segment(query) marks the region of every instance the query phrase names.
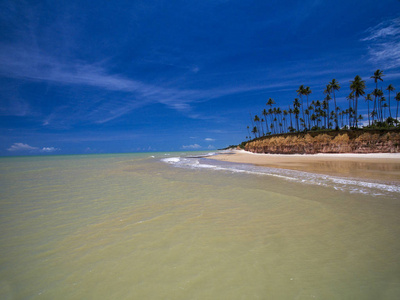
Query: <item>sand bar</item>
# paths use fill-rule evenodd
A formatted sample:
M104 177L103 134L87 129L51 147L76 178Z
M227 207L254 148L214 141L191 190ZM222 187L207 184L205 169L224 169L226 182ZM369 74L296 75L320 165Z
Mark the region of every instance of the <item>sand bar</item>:
M246 163L261 166L296 170L300 171L346 177L368 179L376 181L382 181L400 184L400 153L384 153L362 154L355 154L351 153L339 154L292 155L282 154L256 154L241 150L234 150L208 158L213 159L237 163Z

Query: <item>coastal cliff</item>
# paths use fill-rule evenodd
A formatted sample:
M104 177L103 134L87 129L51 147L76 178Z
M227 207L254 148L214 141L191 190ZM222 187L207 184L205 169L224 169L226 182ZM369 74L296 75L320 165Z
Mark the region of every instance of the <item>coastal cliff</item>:
M394 130L390 131L384 130L375 130L367 132L360 130L350 131L331 131L323 133L312 132L308 133L304 133L288 134L259 138L246 143L245 150L255 153L288 154L305 154L328 153L400 153L400 130Z

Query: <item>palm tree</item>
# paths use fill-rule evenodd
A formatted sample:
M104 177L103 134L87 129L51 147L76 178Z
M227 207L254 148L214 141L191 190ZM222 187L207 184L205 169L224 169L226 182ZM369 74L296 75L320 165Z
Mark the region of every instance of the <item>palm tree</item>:
M354 111L353 107L350 107L348 111L348 117L351 121L352 123L352 127L355 127L355 121L354 123L355 115L355 109ZM354 95L353 97L353 103L354 101Z
M293 111L291 107L289 105L289 112L288 110L290 117L290 128L292 129L293 128L292 117Z
M329 84L327 85L326 86L326 87L324 91L324 94L330 95L330 94L332 91L331 85Z
M369 105L369 101L373 101L372 100L371 94L367 94L366 98L365 96L365 101L367 102L368 108L368 123L370 126L370 114Z
M374 96L374 108L373 110L371 113L372 121L373 124L374 122L375 117L376 115L379 119L378 112L376 105L376 100L380 93L380 90L376 88L375 88L371 94ZM374 112L376 112L373 115L372 114L373 111Z
M260 131L258 125L259 127L258 123L259 125L260 120L258 116L256 115L255 114L254 121L256 125L257 131L259 134L260 137Z
M268 126L267 117L268 113L266 109L265 108L262 112L263 117L264 116L266 127L266 135L268 135Z
M329 130L329 124L328 120L329 112L329 104L328 95L330 98L329 93L325 99L324 99L322 103L322 107L324 111L323 112L323 116L325 120L324 122L325 128L328 128Z
M360 114L358 118L358 120L362 121L363 120L363 116Z
M270 109L268 109L268 114L270 117L270 124L272 124L273 120L273 115L272 117L273 113L273 111L270 107Z
M309 86L307 86L304 91L304 94L307 98L307 107L308 105L308 97L312 92L312 91Z
M353 81L351 81L350 89L352 90L352 93L354 93L355 99L355 115L356 127L358 127L357 109L358 103L358 97L363 96L365 93L365 87L366 89L365 81L358 75L356 75Z
M265 104L268 105L272 108L272 105L276 103L275 102L272 98L269 98L268 102Z
M398 118L398 113L400 98L400 92L397 93L395 98L397 103L396 116L396 121Z
M348 121L349 109L348 109L341 111L341 113L338 113L338 115L341 114L341 127L347 126ZM346 122L346 126L345 124Z
M320 123L321 119L320 117L322 116L321 103L318 99L315 103L315 109L314 111L316 112L317 122L317 127L320 127L319 121Z
M313 122L314 125L315 123L316 119L317 121L317 116L314 114L311 115L311 121ZM312 126L314 127L316 125Z
M298 96L300 96L301 104L302 114L304 120L304 118L303 100L302 96L304 95L304 91L305 91L304 85L300 85L297 91L296 91Z
M282 120L282 116L281 118L282 112L280 108L281 107L277 107L276 112L278 119L279 124Z
M304 90L304 94L307 98L307 107L309 107L308 103L309 96L312 92L310 88L310 87L307 86ZM308 121L309 123L309 120Z
M327 109L327 113L328 119L330 114L329 109L329 100L331 100L331 95L330 97L331 90L332 92L331 85L329 84L327 85L326 86L326 87L324 91L324 94L326 94L326 96L324 100L326 101ZM328 121L328 126L327 126L329 130L329 119Z
M263 117L262 119L261 117L260 124L262 131L262 136L265 136L263 123L264 121Z
M374 110L371 112L371 116L374 121L375 116L377 116L377 112Z
M270 116L270 124L272 124L273 120L272 116L273 110L272 112L272 107L275 103L275 101L271 98L269 98L266 104L267 105L271 106L270 107L268 111L268 112ZM272 129L272 127L270 128ZM272 132L272 130L270 131Z
M335 118L335 112L332 110L330 113L329 120L333 120L334 122ZM332 122L329 122L329 127L331 123ZM333 127L333 124L332 125Z
M386 107L387 107L386 100L387 99L383 96L383 92L381 90L381 95L379 103L381 116L381 122L385 121L384 120L384 116L385 117L383 113L384 113L384 112L383 108ZM385 105L386 103L386 106Z
M305 118L305 123L308 118L309 121L310 114L310 110L309 109L305 109L304 112L307 117L307 118L306 120ZM308 127L307 124L305 124L305 128L308 128L309 130L310 126L310 122L308 121Z
M300 109L299 111L300 103L298 100L298 98L295 98L294 103L293 101L294 108L293 112L295 115L297 126L297 131L299 131L299 117Z
M300 118L300 122L301 126L305 129L306 127L305 120L302 118Z
M287 131L287 125L286 118L288 114L288 111L287 110L283 110L283 117L284 115L283 119L284 123L284 127Z
M338 117L340 113L341 115L341 126L339 127L343 127L343 119L344 115L341 108L339 106L336 108L336 112L333 113L333 116L336 116L338 120L338 124L339 123L339 119ZM331 113L332 115L332 112Z
M377 110L378 108L378 119L379 117L381 121L383 121L382 118L382 109L381 105L383 100L382 101L383 95L384 95L382 90L381 89L377 89L377 93L378 105ZM380 116L379 114L380 111Z
M369 77L375 80L374 81L376 85L376 89L378 89L378 80L383 81L382 77L386 75L383 75L383 71L382 71L378 69L378 70L375 71L373 76ZM375 95L374 104L374 111L376 111L377 110L376 105L376 97Z
M254 134L255 138L257 138L257 134L258 130L256 126L254 126L252 131L250 131Z
M385 102L382 107L383 107L383 119L387 118L386 117L386 114L385 114L387 106L388 107L389 107L387 103Z
M390 92L395 90L395 88L391 85L393 84L389 84L387 88L385 89L388 90L389 94L389 107L388 105L389 109L389 116L392 117L391 114L390 99Z
M336 102L335 91L339 91L340 90L340 86L338 81L336 79L332 79L330 83L329 82L330 90L333 94L335 110L335 115L336 113ZM335 117L336 125L336 129L338 129L338 123L337 116Z
M346 97L349 102L349 107L348 111L346 110L348 113L348 120L349 128L352 127L351 124L351 103L354 98L354 96L352 92Z
M383 71L382 71L379 69L375 71L373 76L369 77L375 80L373 81L376 83L376 87L377 89L377 84L378 80L383 81L382 77L386 76L384 74L383 76Z

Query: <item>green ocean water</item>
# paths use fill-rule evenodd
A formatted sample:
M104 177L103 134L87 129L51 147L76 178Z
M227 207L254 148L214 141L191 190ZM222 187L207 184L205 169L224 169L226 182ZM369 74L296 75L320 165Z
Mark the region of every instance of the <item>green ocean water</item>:
M301 173L262 169L212 162L197 157L186 159L187 153L147 153L139 154L21 157L0 158L0 299L400 299L400 186L358 182Z

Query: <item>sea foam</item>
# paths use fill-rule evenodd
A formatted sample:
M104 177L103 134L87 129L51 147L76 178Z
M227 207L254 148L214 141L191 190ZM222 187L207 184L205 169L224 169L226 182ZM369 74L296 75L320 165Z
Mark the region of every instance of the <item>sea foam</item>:
M293 170L265 167L256 166L248 164L233 163L207 159L205 154L201 156L185 157L173 157L161 159L164 162L173 165L174 167L194 169L204 169L234 173L241 173L262 176L270 176L301 183L306 184L322 186L351 193L355 193L368 194L378 196L388 194L400 194L400 186L392 184L365 181L351 178L344 178L335 176L318 174Z

